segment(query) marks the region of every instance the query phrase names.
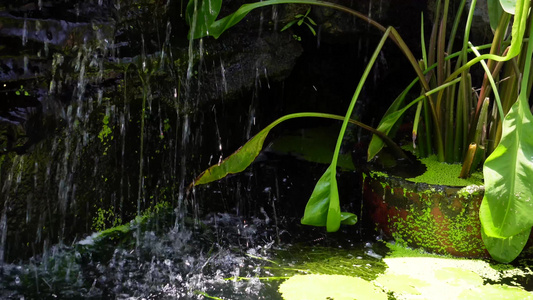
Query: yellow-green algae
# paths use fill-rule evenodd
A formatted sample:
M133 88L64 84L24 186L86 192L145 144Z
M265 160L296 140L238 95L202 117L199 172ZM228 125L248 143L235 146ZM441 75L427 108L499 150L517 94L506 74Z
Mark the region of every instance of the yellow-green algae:
M364 251L347 248L335 248L316 246L311 247L294 245L288 249L279 249L276 254L276 264L265 269L277 276L292 276L298 274L314 274L337 275L342 275L358 277L369 281L375 279L379 273L383 273L387 266L378 258L367 255ZM383 251L387 250L384 247Z
M525 290L520 286L501 284L501 280L515 276L529 276L533 275L529 268L514 268L503 271L483 260L445 257L403 247L396 244L386 244L392 250L382 261L387 265L386 269L374 270L375 275L373 279L361 278L356 275L347 275L343 269L340 273L324 274L313 268L303 273L297 273L279 286L279 290L285 300L299 299L438 299L533 299L533 294ZM334 260L316 262L325 265L334 264L320 269L334 270L338 261ZM351 250L337 249L341 250L338 256L344 257ZM305 253L301 253L301 258L305 258ZM334 254L336 249L332 249L330 253ZM487 282L498 282L493 285Z
M522 299L533 299L533 294L524 290L519 286L512 286L500 284L487 284L486 281L498 282L505 278L516 276L529 276L533 275L529 268L517 269L519 268L508 269L504 271L499 270L498 266L491 265L483 260L445 257L407 248L394 244L388 244L392 251L384 260L389 268L373 282L380 285L385 290L393 293L396 299Z
M481 172L475 172L467 179L459 178L462 166L461 164L451 164L440 162L437 159L436 155L432 155L425 158L421 158L420 161L426 166L427 170L422 175L412 178L407 179L414 182L421 182L429 184L452 186L460 186L462 187L470 185L483 185L483 176Z
M279 290L285 300L298 300L302 299L311 300L320 300L329 299L342 300L367 299L386 300L388 295L371 283L363 279L355 277L342 275L319 275L314 274L310 275L295 275L280 285Z

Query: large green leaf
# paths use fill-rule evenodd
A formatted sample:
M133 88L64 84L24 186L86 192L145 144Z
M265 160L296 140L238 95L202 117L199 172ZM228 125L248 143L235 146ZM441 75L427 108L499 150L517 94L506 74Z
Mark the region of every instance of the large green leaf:
M506 238L500 238L487 236L482 229L482 236L484 243L488 250L491 256L496 260L503 263L508 263L514 260L520 254L527 242L530 236L531 228L529 228L521 232L516 235Z
M531 182L533 173L533 116L529 108L528 99L528 85L531 68L531 61L533 53L533 42L528 42L525 55L526 59L522 76L519 97L503 121L503 130L501 142L494 151L487 159L484 165L485 195L480 208L480 216L485 244L492 256L501 261L513 260L519 254L528 238L533 224L533 186ZM533 36L533 22L530 22L529 36ZM516 14L519 14L518 2Z
M388 299L387 294L373 284L361 278L342 275L309 274L311 275L296 275L283 282L279 287L279 291L284 300L293 300L306 299L310 300L321 299L334 299L338 300L355 299L363 299L384 300Z
M533 226L533 186L532 182L533 176L533 118L527 104L527 99L523 98L515 103L505 118L503 124L503 134L500 144L487 159L484 166L485 194L480 210L480 217L485 233L489 236L505 238L513 236Z
M487 159L484 164L485 194L480 210L480 218L485 234L492 237L505 238L511 237L533 227L533 186L531 182L533 175L533 116L528 105L528 84L530 75L531 57L533 53L533 43L529 42L526 52L526 60L518 100L513 105L503 121L502 137L499 145ZM533 21L529 29L529 36L533 35Z
M338 231L340 224L353 225L357 223L357 215L347 212L340 212L340 206L336 178L336 169L330 165L330 166L316 185L312 195L306 207L302 223L307 225L322 226L326 226L329 232ZM344 117L328 114L307 112L287 115L278 119L257 134L245 144L231 155L218 164L211 167L200 174L193 183L192 185L200 185L221 179L228 175L240 172L247 168L255 159L263 147L264 141L271 129L285 120L303 117L317 117L344 120ZM358 121L351 120L351 122L361 125Z

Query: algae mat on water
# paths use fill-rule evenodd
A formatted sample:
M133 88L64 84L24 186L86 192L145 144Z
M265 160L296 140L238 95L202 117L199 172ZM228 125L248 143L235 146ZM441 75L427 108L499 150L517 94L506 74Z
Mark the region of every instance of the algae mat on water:
M509 274L520 275L527 275L523 270L514 270L507 273L493 269L487 262L480 260L456 259L440 257L395 257L384 259L389 268L373 282L387 291L392 292L397 299L520 299L533 299L533 294L519 287L500 284L488 284L487 281L497 281ZM530 270L528 276L532 276Z
M295 275L280 285L279 290L282 294L283 298L288 300L295 299L319 300L328 299L342 300L367 299L386 300L387 296L384 292L370 282L360 278L342 275Z
M388 268L373 280L367 280L353 276L324 274L295 275L280 285L279 290L285 300L310 299L425 299L533 299L533 293L529 292L518 286L502 284L502 279L509 279L517 276L528 277L533 276L533 272L527 267L518 269L506 265L494 266L483 260L459 259L427 254L391 245L393 251L391 255L383 259Z

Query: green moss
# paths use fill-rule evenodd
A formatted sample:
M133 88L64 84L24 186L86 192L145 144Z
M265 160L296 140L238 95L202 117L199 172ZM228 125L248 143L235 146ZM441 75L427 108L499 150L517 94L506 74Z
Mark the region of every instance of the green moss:
M104 141L112 132L111 128L107 125L109 125L109 119L110 119L109 115L105 115L103 121L103 125L102 129L98 135L98 136L102 143L104 143Z
M386 243L387 247L392 251L387 255L387 258L406 257L443 257L435 254L429 253L420 248L414 249L405 246L398 243Z
M378 198L382 197L386 204L376 203L380 208L388 212L380 222L386 231L391 233L392 237L400 244L422 248L435 253L444 254L449 253L457 255L476 257L485 256L485 248L480 236L480 225L478 211L483 189L472 185L464 188L430 187L424 184L415 183L393 176L385 177L376 172L366 178L367 184Z
M404 218L396 216L391 217L390 222L394 228L393 236L398 243L405 245L415 245L422 248L439 254L456 253L463 253L469 256L483 256L485 248L481 239L475 239L476 233L480 231L480 223L477 215L471 214L467 203L463 203L464 206L456 210L454 217L450 216L445 213L440 215L446 208L433 206L430 202L425 201L427 196L422 193L419 195L422 203L409 207L407 215Z
M112 228L122 224L122 220L118 217L116 217L114 211L114 207L112 206L108 209L98 208L97 213L97 214L93 219L93 223L91 229L97 231L101 231L105 230L111 223Z
M464 179L458 177L461 171L462 165L460 164L450 164L439 162L436 156L434 155L429 157L420 159L427 167L427 171L415 178L409 178L410 181L441 185L454 186L483 185L483 176L481 172L477 172L468 178Z

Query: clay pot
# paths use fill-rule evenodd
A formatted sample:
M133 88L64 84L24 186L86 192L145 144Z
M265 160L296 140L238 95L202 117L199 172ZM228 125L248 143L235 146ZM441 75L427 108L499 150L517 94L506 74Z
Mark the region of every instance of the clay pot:
M364 206L377 226L385 236L415 248L422 248L429 252L464 257L490 257L481 238L481 226L479 218L479 208L483 197L484 187L473 185L465 187L457 187L416 183L397 176L390 176L380 172L366 172L363 177L363 192Z

